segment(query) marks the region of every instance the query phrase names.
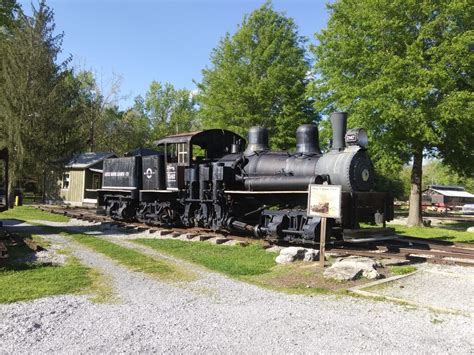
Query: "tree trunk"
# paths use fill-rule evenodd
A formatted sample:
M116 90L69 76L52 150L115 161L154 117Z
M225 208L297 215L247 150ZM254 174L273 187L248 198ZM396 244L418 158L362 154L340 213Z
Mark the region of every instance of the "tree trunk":
M46 171L43 171L43 175L42 190L42 203L45 204L46 202Z
M407 223L408 226L423 226L421 210L422 200L421 194L422 190L422 164L423 158L422 149L420 151L414 154L413 161L413 166L411 174L411 190L409 204L409 213Z
M8 196L6 196L8 207L9 209L14 208L15 200L15 186L14 179L10 177L8 181L7 187L8 191Z

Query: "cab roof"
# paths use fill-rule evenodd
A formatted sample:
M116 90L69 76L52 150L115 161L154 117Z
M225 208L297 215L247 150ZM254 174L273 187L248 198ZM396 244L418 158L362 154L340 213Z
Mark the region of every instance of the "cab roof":
M239 135L233 132L227 130L221 129L210 129L208 130L203 130L185 133L178 134L166 137L162 139L158 140L153 143L156 145L166 144L183 143L189 143L197 145L203 148L207 148L208 144L218 145L225 146L233 144L240 144L245 147L246 140Z

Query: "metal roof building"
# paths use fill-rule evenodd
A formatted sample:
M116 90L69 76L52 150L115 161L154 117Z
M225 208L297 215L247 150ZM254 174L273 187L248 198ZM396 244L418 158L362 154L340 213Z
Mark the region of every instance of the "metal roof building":
M450 207L461 206L470 203L474 203L474 194L465 191L464 187L456 186L429 185L427 189L423 191L423 198L424 204L428 204L435 205L439 207Z

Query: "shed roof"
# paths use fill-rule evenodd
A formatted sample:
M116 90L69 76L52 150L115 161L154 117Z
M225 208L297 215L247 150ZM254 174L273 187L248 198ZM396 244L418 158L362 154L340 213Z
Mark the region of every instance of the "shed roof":
M466 191L458 190L446 190L434 189L432 188L431 190L445 196L452 197L459 197L470 198L474 198L474 194L472 194Z
M87 152L76 156L71 159L66 165L67 168L87 168L105 159L117 156L113 153L109 152Z

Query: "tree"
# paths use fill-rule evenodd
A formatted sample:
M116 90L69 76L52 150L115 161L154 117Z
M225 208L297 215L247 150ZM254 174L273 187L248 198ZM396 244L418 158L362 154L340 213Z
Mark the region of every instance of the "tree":
M143 102L144 113L146 114L150 121L153 139L158 139L171 134L186 132L196 128L198 124L196 118L196 110L194 98L189 90L185 89L175 89L173 85L169 83L163 84L153 80ZM138 104L142 99L138 98Z
M348 110L351 123L367 127L371 137L371 153L380 167L394 175L404 163L412 161L409 225L421 225L422 159L427 156L438 157L461 173L469 174L474 171L473 157L474 145L472 134L474 128L473 57L471 51L474 38L473 25L474 18L466 0L436 1L397 0L340 0L328 6L331 14L326 29L316 35L319 42L312 50L316 59L315 65L316 79L308 92L315 100L315 108L327 113L336 110Z
M27 17L18 9L14 25L6 39L2 41L2 67L1 71L3 80L0 84L0 142L9 149L10 176L9 181L9 191L14 194L14 187L27 174L31 176L43 176L43 183L51 172L60 168L71 153L79 149L80 139L78 135L80 124L75 118L78 113L77 96L77 84L67 67L68 61L57 64L56 58L61 49L62 34L54 35L54 13L42 0L37 9L33 7L33 17ZM8 200L13 203L13 194Z
M253 125L261 125L270 129L272 138L272 146L280 148L294 147L295 140L294 133L299 124L311 122L316 119L310 102L305 95L305 88L308 82L307 77L310 67L308 60L305 56L305 39L298 35L297 28L292 19L281 13L274 11L270 2L266 2L263 6L244 18L237 32L233 35L227 34L210 54L212 66L202 71L202 82L198 84L200 111L205 128L227 128L245 136L249 127Z
M107 133L107 109L110 119L110 114L116 106L120 89L121 81L121 77L117 75L113 75L107 86L103 84L102 79L98 82L94 73L88 70L82 70L77 75L77 79L80 84L80 100L83 112L83 119L85 123L83 135L88 137L86 142L91 152L100 150L100 142L104 140L108 140Z

